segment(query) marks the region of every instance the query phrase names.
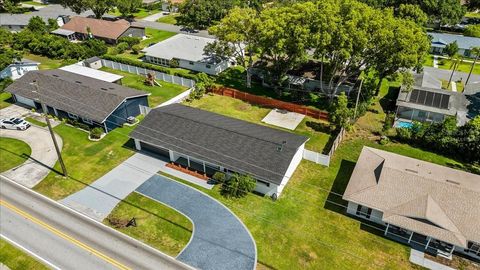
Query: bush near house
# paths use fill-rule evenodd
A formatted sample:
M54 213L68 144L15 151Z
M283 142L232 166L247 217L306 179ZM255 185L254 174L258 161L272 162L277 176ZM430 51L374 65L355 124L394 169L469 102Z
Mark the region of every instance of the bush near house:
M223 183L221 189L221 194L226 197L240 198L246 196L250 192L254 190L257 181L248 175L233 174L233 175L226 179Z
M133 46L136 45L140 44L141 38L137 37L132 37L126 36L118 39L119 44L124 42L128 44L128 48L131 49L132 49Z
M102 134L104 133L103 129L98 127L91 129L90 132L90 138L95 139L100 139Z

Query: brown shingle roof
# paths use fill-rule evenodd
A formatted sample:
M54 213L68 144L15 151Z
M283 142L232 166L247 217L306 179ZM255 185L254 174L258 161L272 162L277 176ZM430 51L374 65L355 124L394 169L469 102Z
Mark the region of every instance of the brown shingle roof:
M467 247L467 240L480 242L480 184L480 176L427 162L368 147L364 147L349 182L343 197L345 200L355 202L383 212L382 221L389 223L463 247Z
M81 17L76 16L72 17L70 21L61 27L63 29L70 30L79 33L87 34L87 27L89 27L91 32L93 36L106 38L113 39L117 39L122 34L130 27L130 23L123 19L115 21L110 21L98 19Z

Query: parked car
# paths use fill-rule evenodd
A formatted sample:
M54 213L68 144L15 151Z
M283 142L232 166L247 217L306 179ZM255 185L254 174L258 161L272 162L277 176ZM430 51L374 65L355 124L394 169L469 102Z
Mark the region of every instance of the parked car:
M0 128L4 129L8 129L25 130L29 128L31 126L30 123L21 118L10 118L8 119L1 119L0 122Z

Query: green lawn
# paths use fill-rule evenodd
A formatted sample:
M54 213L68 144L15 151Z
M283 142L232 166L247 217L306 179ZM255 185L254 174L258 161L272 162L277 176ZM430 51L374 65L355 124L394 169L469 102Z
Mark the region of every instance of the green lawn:
M49 269L29 255L20 250L12 245L6 241L0 238L0 263L8 267L13 270L18 269L25 269L38 270Z
M44 122L42 122L31 117L27 117L24 119L32 124L42 127L46 127L48 125Z
M133 154L133 141L129 140L128 135L134 127L126 127L118 128L106 135L103 139L98 142L93 142L88 139L88 134L81 130L62 124L55 127L54 130L63 140L62 156L64 160L69 176L65 178L61 175L53 171L48 174L47 177L34 187L35 190L53 199L58 200L78 191L99 178L128 158ZM57 171L61 172L61 168L58 161L54 168Z
M144 84L145 77L143 76L117 70L109 68L103 67L100 69L102 70L124 76L121 83L125 86L149 92L152 94L148 97L150 106L154 107L170 99L187 90L187 87L185 87L171 83L165 82L157 79L161 86L148 86Z
M21 1L21 4L26 4L36 6L46 6L45 4L33 1Z
M10 93L5 92L1 92L3 93L0 93L0 109L6 108L7 107L11 105L14 101Z
M467 12L465 15L465 17L470 18L480 18L480 12Z
M240 100L228 97L216 95L207 95L199 100L195 100L190 103L185 103L188 105L228 116L259 124L268 125L260 121L272 110L270 109L252 105ZM310 117L305 117L293 133L307 136L311 139L306 143L306 148L313 151L322 152L330 139L330 134L320 131L315 131L312 127L328 125L328 123L317 120Z
M175 25L177 24L177 17L179 17L179 14L171 14L162 17L157 20L157 22L162 23L170 24Z
M451 60L442 58L438 58L438 68L450 70L454 69L453 68L453 64ZM468 73L469 73L472 65L472 63L467 62L463 62L458 66L457 71ZM424 65L425 66L433 67L433 55L429 55L425 60ZM473 71L471 72L474 74L479 74L480 76L480 62L478 62L474 67ZM469 61L473 61L471 60L469 59Z
M172 32L164 31L151 28L146 28L145 30L147 38L147 39L141 41L141 45L144 47L147 46L152 43L157 43L164 40L176 35L176 33Z
M15 167L23 163L27 160L31 153L31 149L27 144L22 141L10 138L0 137L0 173L6 171Z
M139 19L141 19L153 14L154 14L161 11L157 10L154 10L150 11L146 9L142 8L138 8L136 12L132 14L134 18ZM108 12L108 14L116 16L120 16L122 15L119 10L115 8L114 10Z
M56 69L66 65L72 64L76 61L74 60L67 61L60 59L51 59L47 57L42 56L33 54L25 54L24 57L25 58L33 61L40 62L39 69L43 70L46 69Z
M112 212L103 222L108 225L155 248L172 256L177 256L186 245L190 239L192 232L193 226L190 220L175 210L169 207L141 195L137 193L133 192L119 204L116 207ZM134 216L137 224L136 228L132 226L128 227L123 226L117 227L113 225L119 223L124 224L133 218Z

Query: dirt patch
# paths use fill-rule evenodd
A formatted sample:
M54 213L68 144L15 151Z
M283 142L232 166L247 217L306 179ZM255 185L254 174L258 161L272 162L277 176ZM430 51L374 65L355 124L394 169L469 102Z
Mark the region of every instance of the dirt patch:
M449 260L442 257L436 256L437 257L427 254L425 254L425 258L426 258L431 260L458 270L480 270L480 263L475 263L471 261L461 257L453 255L452 260Z
M246 103L242 103L242 104L237 105L235 108L240 111L246 111L250 110L252 106L250 104Z

